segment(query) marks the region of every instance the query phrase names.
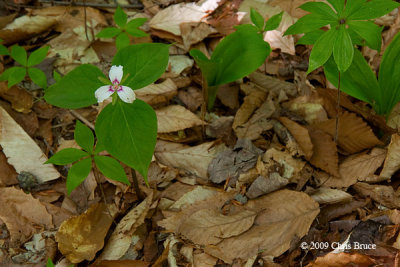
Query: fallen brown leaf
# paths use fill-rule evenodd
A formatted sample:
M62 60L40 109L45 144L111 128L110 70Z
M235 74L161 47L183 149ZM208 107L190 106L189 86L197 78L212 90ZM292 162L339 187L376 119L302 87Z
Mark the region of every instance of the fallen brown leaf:
M274 95L279 96L281 91L285 92L288 96L295 96L297 95L297 91L296 86L292 83L286 82L274 77L269 76L262 73L257 72L253 72L253 73L249 75L251 81L253 82L262 88L267 92L269 91L273 93Z
M5 187L11 185L17 184L18 183L17 178L16 180L18 174L16 172L14 168L9 164L8 165L7 159L5 155L1 150L0 152L0 187Z
M166 79L164 82L157 84L152 84L140 89L136 90L135 91L137 98L142 100L151 105L155 105L168 102L173 97L177 94L177 87L174 82L170 79Z
M28 113L30 112L33 105L33 99L32 95L25 90L17 86L12 86L11 88L7 88L5 82L0 82L0 93L1 97L8 101L12 104L12 108L17 111L20 112L24 113Z
M313 262L307 265L307 267L327 267L325 266L334 267L341 267L356 264L356 266L363 267L373 266L375 262L372 258L367 255L365 255L358 253L351 254L342 252L343 253L334 253L332 252L325 255L326 256L319 257Z
M158 133L164 133L173 132L196 126L203 125L204 122L194 114L182 106L178 105L171 105L166 107L156 110L156 113L158 121Z
M372 130L361 118L357 117L354 113L350 113L346 112L346 113L340 115L338 125L338 145L346 151L351 154L353 154L383 143L378 139L377 139ZM311 125L315 128L319 129L331 135L332 137L335 136L335 131L336 119L335 118L322 122Z
M352 199L352 195L341 190L324 187L321 187L316 190L310 194L311 197L320 204L333 204L341 202L347 202L351 200Z
M304 127L293 121L285 117L280 117L279 119L289 131L293 136L300 147L305 156L307 160L310 160L313 154L313 146L308 130Z
M400 208L400 198L398 194L394 190L391 186L379 185L371 185L366 183L360 182L358 182L352 186L357 192L363 196L367 197L371 197L372 199L380 204L385 206L388 208Z
M72 263L78 263L84 260L93 260L96 254L104 245L104 239L110 227L117 212L115 206L111 205L107 208L104 203L98 203L93 205L84 213L78 216L73 217L62 223L56 235L56 239L60 252ZM109 211L112 213L110 216Z
M249 95L244 98L244 102L236 113L232 127L235 129L240 126L247 122L257 108L260 107L265 100L267 95L265 92L258 90L253 90Z
M380 174L380 178L385 179L390 179L393 174L399 169L400 169L400 135L394 133L391 137L391 141L388 147L388 150L386 158L384 163L383 168Z
M97 261L93 264L89 265L91 267L146 267L150 266L150 262L148 262L137 260L100 260L102 261Z
M217 33L217 30L213 28L213 27L206 23L200 22L201 23L195 22L185 22L187 23L183 23L179 24L184 46L187 51L189 51L191 45L195 44L201 41L210 35L214 33Z

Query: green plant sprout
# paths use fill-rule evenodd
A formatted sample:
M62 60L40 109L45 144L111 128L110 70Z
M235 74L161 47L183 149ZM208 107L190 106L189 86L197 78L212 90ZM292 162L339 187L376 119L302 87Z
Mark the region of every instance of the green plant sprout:
M74 137L78 145L82 147L82 150L73 148L67 148L60 151L55 154L47 161L44 163L51 163L57 165L64 165L74 163L68 172L66 187L68 195L87 178L94 164L99 171L105 176L110 179L130 185L130 183L123 168L117 160L111 157L99 155L102 150L101 146L97 145L94 149L94 136L91 130L81 122L77 121L74 134Z
M136 37L144 37L149 35L138 28L146 22L147 18L137 18L127 22L127 14L122 10L120 6L118 6L114 14L114 22L119 27L109 27L105 28L99 32L96 36L100 38L112 38L116 37L115 43L118 50L119 50L130 45L130 40L129 35Z
M48 258L48 260L46 264L46 267L55 267L55 266L52 260L50 259L52 258ZM73 264L72 264L67 267L73 267Z
M1 44L0 45L0 55L9 55L9 51L8 51L7 47ZM4 40L0 39L0 43L4 42L2 41Z
M93 166L99 169L106 177L129 184L126 174L117 160L137 170L144 178L147 184L147 173L154 151L157 135L157 117L151 106L139 99L136 99L134 90L144 87L158 79L167 67L169 54L169 45L157 43L147 43L127 46L118 51L113 60L108 80L101 70L90 64L81 65L60 78L56 83L46 89L44 98L50 104L64 108L82 108L101 102L110 97L112 98L112 102L105 106L98 116L95 125L95 132L98 144L93 148L95 139L90 129L77 122L75 133L75 140L84 150L68 149L62 150L49 159L48 163L62 165L76 162L69 171L67 179L67 188L69 193L86 178ZM100 156L99 153L105 150L113 157ZM134 175L134 185L138 183Z
M339 71L343 72L347 70L352 62L354 54L354 45L366 45L371 48L376 50L380 50L381 44L381 32L383 28L373 23L371 20L382 16L388 13L400 5L400 4L390 0L372 0L367 2L366 0L327 0L331 5L321 2L310 2L303 4L299 8L312 13L301 18L293 25L287 29L284 35L305 33L303 38L299 40L298 44L315 44L310 55L308 73L325 64L332 55ZM330 28L327 32L320 29L328 24Z
M341 74L341 90L354 97L370 104L377 114L388 116L393 108L400 100L400 71L399 67L400 57L400 33L397 33L385 51L379 69L379 76L378 80L363 56L358 50L355 50L354 59L347 71ZM324 71L327 78L333 85L338 86L338 71L332 58L324 66Z
M41 70L37 68L32 67L39 64L46 58L49 46L45 46L38 49L31 53L28 59L26 50L20 46L16 45L11 48L10 56L17 62L23 66L15 66L7 69L0 77L0 81L8 80L8 88L20 82L25 78L27 74L34 83L38 85L42 88L47 88L47 79L45 73Z
M233 33L225 37L217 46L213 52L210 59L198 49L191 49L190 54L195 60L202 72L205 82L204 97L208 104L208 110L211 110L214 104L219 86L240 79L256 70L265 60L271 51L270 45L263 40L262 32L279 26L282 13L275 15L271 22L264 25L264 20L260 14L253 10L251 18L256 26L248 24L239 25L234 28L238 29Z

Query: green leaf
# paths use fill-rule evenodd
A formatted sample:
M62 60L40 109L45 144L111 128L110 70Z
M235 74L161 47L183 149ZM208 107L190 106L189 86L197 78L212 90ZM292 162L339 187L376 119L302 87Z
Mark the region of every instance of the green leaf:
M149 35L140 29L138 27L144 24L144 22L148 19L144 18L136 18L138 19L134 19L129 22L128 23L125 28L126 32L133 36L138 37L144 37Z
M400 100L400 69L399 65L400 59L400 33L397 33L389 45L386 49L382 59L379 71L379 82L382 92L382 107L379 114L389 114L393 108Z
M114 20L117 25L122 28L126 25L127 21L127 14L122 10L120 6L118 6L114 14Z
M157 118L153 109L143 101L137 99L131 104L118 100L115 105L110 104L105 107L98 116L95 127L96 135L99 141L112 156L138 171L143 175L146 182L147 180L147 174L154 150L157 136Z
M338 16L328 4L321 2L308 2L298 7L300 8L311 13L315 13L322 16L326 17L332 20L337 20L338 18Z
M264 30L265 31L269 31L274 30L278 28L281 22L283 14L283 11L279 13L274 15L270 18L268 20L265 25Z
M26 50L22 47L17 45L14 45L11 49L11 57L16 61L21 64L21 65L26 66L27 62L27 54Z
M48 258L48 260L46 266L47 267L54 267L54 263L52 262L51 258Z
M121 33L121 30L117 28L113 27L109 27L102 29L96 36L96 37L101 38L112 38L116 36L120 33Z
M251 8L250 13L250 17L252 22L259 30L263 30L264 24L264 19L261 14L254 9L255 8Z
M399 7L400 4L390 0L371 0L371 1L364 3L362 7L358 9L349 16L348 17L349 20L366 20L378 18L390 12L394 9L398 7Z
M317 30L315 31L304 34L304 36L299 39L296 44L299 45L299 44L306 45L311 45L315 44L315 42L326 32L322 30Z
M59 82L61 80L62 76L55 70L53 70L53 77L56 82Z
M345 4L345 0L328 0L328 1L334 8L337 12L339 17L340 15L341 17ZM353 1L351 0L350 0L348 1Z
M121 50L121 49L126 47L130 45L130 39L127 33L123 32L117 36L117 37L115 41L116 43L117 50Z
M143 44L139 44L131 45L118 51L113 60L111 65L122 65L123 67L124 74L129 73L129 76L123 84L133 89L137 89L145 87L155 81L164 73L168 63L169 51L169 45L158 43L145 43Z
M375 75L359 50L354 49L354 54L353 61L348 70L340 75L341 81L340 90L358 99L366 102L371 104L377 111L376 106L381 104L380 95L380 87L375 76ZM333 57L331 57L324 66L324 71L327 78L334 86L338 87L338 80L339 72L335 63Z
M13 71L17 68L21 68L19 67L13 67L6 69L0 76L0 81L4 81L9 79L9 77Z
M102 174L106 176L107 178L124 183L128 185L130 185L130 183L123 168L119 163L118 161L110 157L104 156L95 156L94 159L96 165Z
M84 157L86 157L90 155L86 152L78 149L72 148L67 148L58 152L45 162L45 164L51 163L57 165L64 165L69 164L75 162Z
M3 46L5 45L0 45L0 55L9 55L9 51L8 51L7 47Z
M31 53L28 59L27 64L28 67L31 67L40 63L46 58L48 52L49 46L45 46L38 49Z
M41 88L46 89L47 87L47 79L45 74L42 70L35 68L28 68L28 74L32 81L36 84L40 86Z
M67 191L68 195L86 179L90 172L92 167L92 163L91 158L86 158L76 163L70 168L68 173L66 185L67 187Z
M288 28L284 34L285 35L291 35L311 32L320 29L320 28L329 24L337 23L336 20L332 20L315 14L309 14L307 15L302 17L294 24Z
M78 145L91 154L93 153L94 140L94 136L92 132L87 126L83 124L78 120L77 120L74 134L74 138Z
M101 70L92 65L85 64L79 66L67 74L58 82L49 87L45 91L45 95L44 97L47 102L53 105L64 108L73 108L71 109L86 107L91 105L97 103L94 93L98 88L104 85L97 77L105 77Z
M361 8L366 1L367 0L351 0L346 2L346 6L343 15L344 18L348 18L350 16L359 9Z
M350 21L348 22L349 28L350 28L365 40L366 44L371 48L380 51L381 45L381 33L384 27L380 27L374 23L369 21Z
M332 53L335 39L337 35L337 30L333 29L331 29L323 34L316 42L311 52L309 60L309 67L307 73L309 73L319 67L323 65L329 58Z
M12 87L13 85L17 84L23 80L25 78L26 74L26 69L23 67L12 67L13 71L9 73L8 80L8 87Z
M338 33L335 37L335 41L333 49L333 53L334 59L337 65L340 72L345 72L351 64L353 59L354 51L354 47L352 43L352 41L344 25L343 26L339 28Z
M137 28L143 25L146 22L147 18L137 18L128 22L126 26L125 27L126 32L133 36L138 37L143 37L148 36L148 34Z

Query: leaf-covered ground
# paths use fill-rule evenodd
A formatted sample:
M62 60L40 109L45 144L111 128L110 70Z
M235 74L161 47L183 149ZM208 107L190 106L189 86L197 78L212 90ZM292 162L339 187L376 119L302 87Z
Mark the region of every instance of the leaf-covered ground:
M71 195L67 195L65 181L69 165L61 168L43 164L47 157L64 148L77 146L73 138L75 121L79 120L92 129L102 104L83 109L67 110L51 106L43 100L43 90L27 79L9 89L4 81L0 83L0 255L0 266L44 266L49 257L58 266L222 266L399 266L400 185L398 181L400 165L400 106L387 119L376 115L367 104L343 94L337 110L337 90L326 80L321 68L306 76L310 47L294 45L299 36L282 36L283 32L306 12L296 8L306 0L264 1L260 0L206 1L144 0L140 2L119 0L130 19L144 17L149 19L142 28L150 36L133 39L132 43L155 42L171 43L168 69L157 82L137 91L136 96L155 108L158 119L158 141L149 172L149 188L137 173L145 199L139 199L132 187L102 177L97 182L93 173ZM93 38L100 30L113 24L114 1L77 1L7 0L0 3L0 37L6 47L17 43L29 51L45 45L50 45L48 57L39 67L45 72L51 84L54 70L64 75L80 64L93 63L107 73L116 48L113 40ZM188 55L189 48L197 48L207 54L212 52L219 40L233 31L234 24L249 23L249 7L255 8L266 18L285 10L279 29L264 35L274 51L258 70L242 80L222 86L219 90L215 107L211 113L202 114L203 97L201 72ZM364 47L361 51L374 71L378 70L382 54L399 28L400 17L397 9L375 22L384 27L381 53ZM0 72L16 64L8 57L1 57ZM337 144L334 140L337 114L339 123ZM131 180L130 168L125 168Z

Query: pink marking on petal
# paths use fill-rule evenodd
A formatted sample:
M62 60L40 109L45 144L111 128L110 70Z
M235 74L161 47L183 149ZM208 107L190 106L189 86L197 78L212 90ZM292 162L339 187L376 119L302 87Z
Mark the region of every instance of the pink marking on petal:
M117 92L119 92L123 91L123 87L121 86L119 86L119 88Z
M114 87L110 85L108 91L113 92L114 92L113 88Z
M114 84L119 84L119 80L116 78L111 82Z

